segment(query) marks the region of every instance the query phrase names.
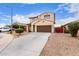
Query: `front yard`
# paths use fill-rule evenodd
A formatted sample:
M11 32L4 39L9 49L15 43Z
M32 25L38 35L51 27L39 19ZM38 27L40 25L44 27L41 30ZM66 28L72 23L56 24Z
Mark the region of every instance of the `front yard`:
M79 55L79 35L78 33L78 37L75 38L70 36L70 34L58 33L52 33L51 36L50 36L48 41L40 55L43 56L73 56L71 55L75 56Z

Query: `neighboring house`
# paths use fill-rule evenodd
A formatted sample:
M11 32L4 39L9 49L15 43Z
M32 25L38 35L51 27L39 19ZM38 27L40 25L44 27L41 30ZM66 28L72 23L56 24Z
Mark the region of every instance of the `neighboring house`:
M68 25L71 23L75 22L79 22L79 20L74 20L76 21L72 21L62 25L59 27L57 27L55 28L55 32L60 33L58 32L63 33L68 32Z
M29 31L34 32L54 32L54 28L55 20L55 14L54 13L46 12L44 13L43 13L35 17L29 17L30 21L31 21L30 24L29 24L26 26L27 28L28 33Z
M72 21L63 25L62 26L62 27L67 29L68 31L68 25L71 23L75 22L79 22L79 20L74 20L76 21Z

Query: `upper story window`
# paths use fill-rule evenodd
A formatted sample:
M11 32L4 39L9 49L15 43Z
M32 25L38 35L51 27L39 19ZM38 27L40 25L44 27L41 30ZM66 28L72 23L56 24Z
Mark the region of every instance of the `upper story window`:
M45 15L44 18L45 20L49 20L50 19L50 15Z

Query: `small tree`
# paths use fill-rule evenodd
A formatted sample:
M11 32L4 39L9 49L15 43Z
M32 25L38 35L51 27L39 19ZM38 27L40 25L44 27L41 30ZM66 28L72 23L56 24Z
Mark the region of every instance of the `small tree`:
M26 30L25 26L23 25L14 24L11 26L15 29L21 28L25 30Z
M68 26L69 31L72 37L76 37L78 32L79 26L79 22L72 22L74 23L70 23Z
M19 28L19 25L18 24L14 24L11 26L15 29Z

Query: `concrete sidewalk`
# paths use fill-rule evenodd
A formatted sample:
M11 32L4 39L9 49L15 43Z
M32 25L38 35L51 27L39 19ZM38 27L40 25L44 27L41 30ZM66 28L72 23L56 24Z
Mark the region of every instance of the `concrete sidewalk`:
M47 41L50 34L51 33L30 33L30 34L22 36L22 37L15 39L14 40L5 50L0 53L0 55L9 56L36 56L40 55L41 52Z

